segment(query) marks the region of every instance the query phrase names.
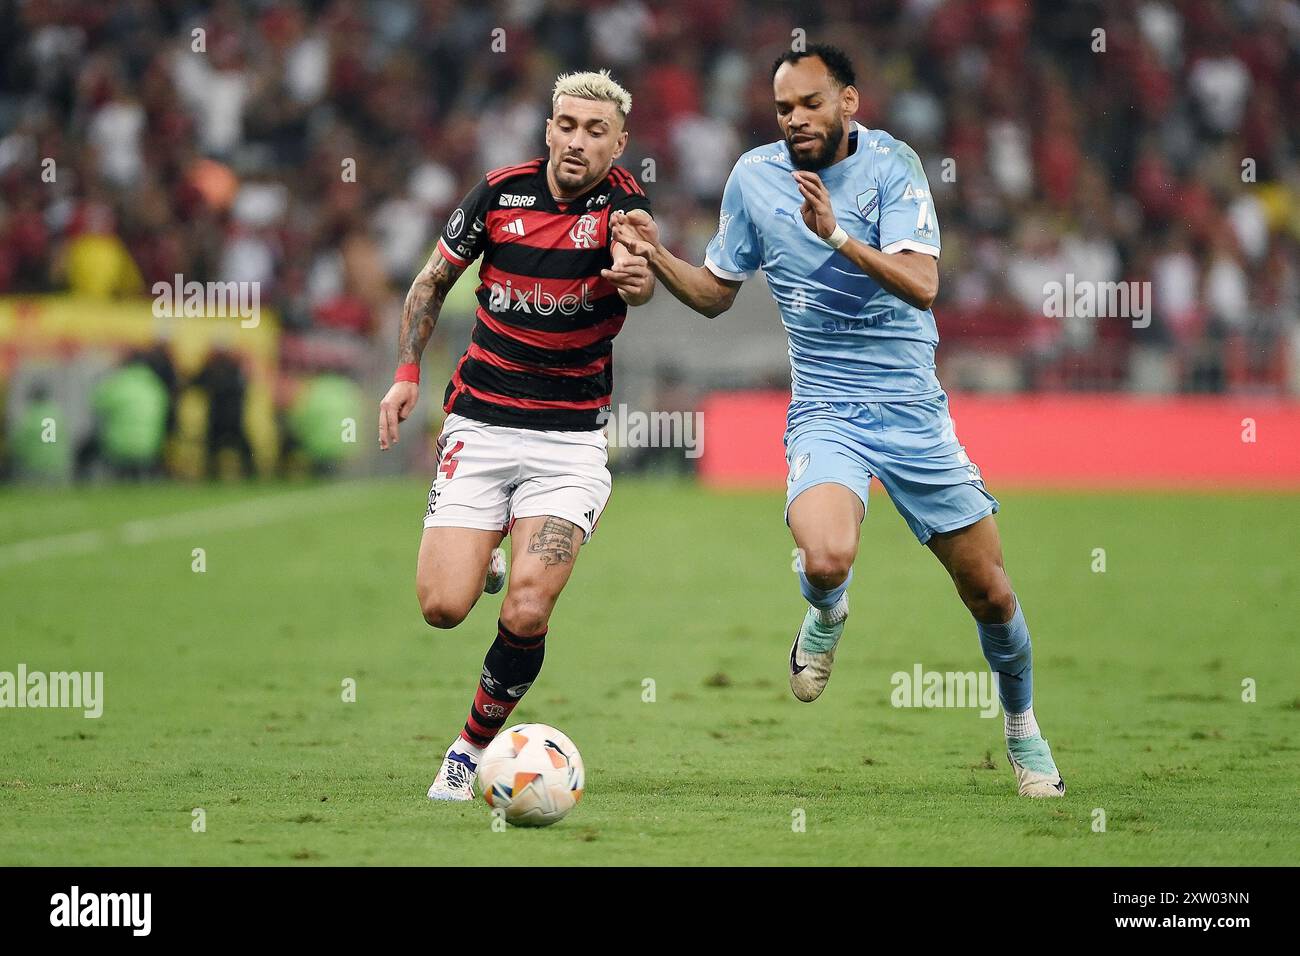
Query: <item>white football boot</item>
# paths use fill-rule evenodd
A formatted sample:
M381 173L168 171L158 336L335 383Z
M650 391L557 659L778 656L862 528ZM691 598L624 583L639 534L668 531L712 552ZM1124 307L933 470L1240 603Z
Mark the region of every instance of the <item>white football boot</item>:
M848 612L847 595L843 595L836 605L827 611L821 611L810 606L790 650L789 673L791 690L800 701L810 702L820 696L828 681L834 661L835 650L843 631Z
M1008 759L1016 777L1019 796L1038 798L1062 797L1067 787L1056 766L1047 742L1040 734L1026 738L1007 738Z
M443 801L471 801L475 799L474 783L477 773L477 768L467 756L452 752L448 752L436 777L427 793L428 799Z
M507 562L502 548L497 548L492 551L484 588L484 594L495 594L500 592L505 585L507 578Z

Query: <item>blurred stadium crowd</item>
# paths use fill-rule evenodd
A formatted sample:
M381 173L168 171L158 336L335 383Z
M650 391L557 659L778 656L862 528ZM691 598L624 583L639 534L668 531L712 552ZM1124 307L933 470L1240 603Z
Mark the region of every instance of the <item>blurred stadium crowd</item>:
M558 71L608 66L635 96L626 166L643 177L669 245L696 262L714 229L721 189L738 154L775 137L769 64L798 31L845 46L855 58L863 100L858 120L908 140L927 163L944 242L938 315L946 384L978 388L1300 392L1300 109L1300 4L1292 0L879 0L790 4L728 0L517 0L513 2L252 0L186 3L0 0L0 296L60 292L105 299L138 296L171 279L259 282L262 302L281 318L280 363L288 371L340 370L357 379L390 366L399 303L449 210L487 169L539 155L551 84ZM1113 317L1044 315L1045 284L1075 280L1150 282L1151 327ZM45 158L57 161L54 182L40 178Z

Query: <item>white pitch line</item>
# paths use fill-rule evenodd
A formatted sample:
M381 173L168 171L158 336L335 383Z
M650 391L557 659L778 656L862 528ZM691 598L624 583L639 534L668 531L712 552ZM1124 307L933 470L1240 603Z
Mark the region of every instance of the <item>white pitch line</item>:
M159 541L257 527L315 512L337 499L360 494L362 482L347 482L320 488L306 489L151 518L128 521L111 530L88 530L17 542L0 546L0 569L55 557L84 556L118 545L141 545Z
M91 530L64 534L38 539L23 541L0 547L0 568L13 564L18 564L55 557L84 555L96 552L106 546L108 539L105 531Z

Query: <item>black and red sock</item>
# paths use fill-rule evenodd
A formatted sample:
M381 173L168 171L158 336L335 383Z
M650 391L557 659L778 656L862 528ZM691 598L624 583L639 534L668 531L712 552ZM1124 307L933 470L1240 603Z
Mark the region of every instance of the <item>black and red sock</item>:
M497 636L486 655L478 689L460 737L476 748L485 748L504 726L511 713L540 673L544 656L546 629L537 635L523 636L512 633L499 620Z

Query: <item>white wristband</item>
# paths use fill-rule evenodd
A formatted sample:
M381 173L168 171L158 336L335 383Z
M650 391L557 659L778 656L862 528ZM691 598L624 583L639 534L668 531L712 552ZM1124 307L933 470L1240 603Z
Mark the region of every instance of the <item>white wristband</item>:
M831 235L824 240L832 249L838 250L849 240L849 236L842 226L837 225Z

